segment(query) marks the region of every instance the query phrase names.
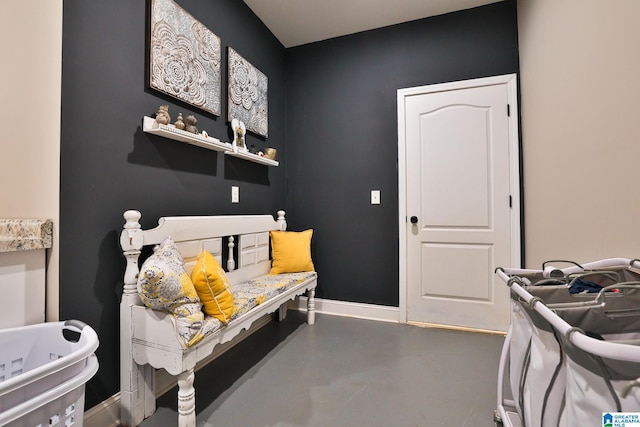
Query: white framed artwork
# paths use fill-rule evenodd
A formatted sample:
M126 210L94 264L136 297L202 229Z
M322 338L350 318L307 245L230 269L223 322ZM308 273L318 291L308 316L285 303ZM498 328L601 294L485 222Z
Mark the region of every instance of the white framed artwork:
M150 0L150 32L148 40L149 59L148 78L148 87L180 100L217 116L221 115L221 49L220 38L172 0Z
M268 99L267 95L268 83L267 77L229 46L228 51L228 120L237 119L245 124L247 130L264 137L268 137Z

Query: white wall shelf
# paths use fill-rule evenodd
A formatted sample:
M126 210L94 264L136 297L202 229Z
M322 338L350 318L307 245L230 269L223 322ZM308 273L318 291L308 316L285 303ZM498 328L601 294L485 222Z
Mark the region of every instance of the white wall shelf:
M232 149L231 144L223 142L216 138L210 136L206 137L200 133L196 134L175 128L173 125L163 125L156 122L154 118L145 116L143 122L143 132L155 134L173 140L186 143L208 149L218 151L227 151Z
M279 162L274 160L268 159L258 155L246 152L234 152L231 144L210 136L206 137L200 133L196 134L178 129L172 125L163 125L156 122L154 118L144 116L143 121L143 131L177 141L186 143L207 149L224 152L226 154L256 163L264 164L270 166L278 166Z
M270 159L254 154L247 152L243 152L225 151L225 155L229 155L231 156L240 158L254 162L271 166L278 166L279 162L275 160Z

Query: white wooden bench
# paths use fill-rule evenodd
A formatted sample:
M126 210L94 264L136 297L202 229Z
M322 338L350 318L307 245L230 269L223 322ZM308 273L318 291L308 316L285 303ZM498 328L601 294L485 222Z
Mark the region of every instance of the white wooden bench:
M178 341L170 313L151 309L143 305L137 291L137 280L139 272L139 258L143 247L158 245L168 237L173 239L185 261L185 267L189 272L189 265L204 249L221 261L223 254L223 244L229 248L226 262L229 280L234 285L269 273L271 266L269 255L269 230L286 230L284 211L279 211L277 220L268 215L197 216L169 217L160 218L157 227L143 231L139 222L141 215L139 211L129 210L124 213L125 222L120 242L127 263L124 278L124 289L120 311L121 357L120 379L121 385L121 426L135 426L155 412L156 402L155 377L156 369L164 369L171 375L177 377L179 423L180 427L195 426L195 390L193 386L196 363L211 358L216 347L231 340L267 314L277 312L279 319L285 318L287 302L300 295L307 294L307 323L311 325L315 322L314 297L317 279L315 275L256 306L187 349ZM237 264L233 255L237 243Z

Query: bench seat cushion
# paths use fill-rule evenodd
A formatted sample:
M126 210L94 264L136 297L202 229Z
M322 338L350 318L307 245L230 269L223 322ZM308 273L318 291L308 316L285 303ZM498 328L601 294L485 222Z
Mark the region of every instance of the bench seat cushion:
M292 273L273 275L267 275L258 277L234 286L234 300L238 309L232 320L241 316L260 304L289 289L311 278L316 276L316 272L304 272L302 273Z
M234 302L238 311L231 318L230 325L235 320L244 315L261 304L297 285L317 276L316 272L303 272L301 273L290 273L275 275L265 275L237 284L233 286ZM197 332L198 340L187 342L182 342L183 347L187 348L209 335L214 333L225 326L220 320L212 316L205 316L200 328Z

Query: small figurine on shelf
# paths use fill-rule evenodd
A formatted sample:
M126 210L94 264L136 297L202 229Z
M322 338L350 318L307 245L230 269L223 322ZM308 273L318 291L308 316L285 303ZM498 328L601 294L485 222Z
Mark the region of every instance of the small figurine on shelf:
M184 118L185 128L186 131L189 132L196 134L199 133L197 127L196 128L197 120L193 115L188 115L188 116Z
M263 157L267 159L274 160L275 160L277 155L277 151L276 149L271 147L268 147L264 149Z
M247 152L248 150L245 142L246 128L245 124L243 122L236 119L232 119L231 125L234 135L233 145L232 143L234 153L235 152Z
M156 117L155 119L158 124L166 125L169 124L171 119L168 112L169 106L167 105L161 105L156 113Z
M174 124L175 127L180 130L184 130L185 128L185 124L183 121L182 113L179 113L178 117L175 123Z

